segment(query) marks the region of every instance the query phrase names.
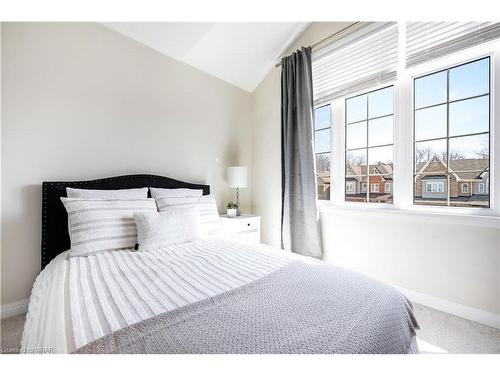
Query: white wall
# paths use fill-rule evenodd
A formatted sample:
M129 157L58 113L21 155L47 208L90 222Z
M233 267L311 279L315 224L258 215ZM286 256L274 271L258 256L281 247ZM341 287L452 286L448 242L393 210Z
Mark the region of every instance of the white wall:
M321 211L321 219L325 260L341 266L353 269L389 283L444 300L494 314L500 314L500 230L497 222L465 219L446 216L418 215L414 213L396 213L388 214L378 210L365 210L330 207ZM252 207L254 212L262 215L262 237L265 243L279 246L280 239L281 183L280 156L280 69L273 69L253 94L254 132L253 152ZM346 23L313 23L295 44L294 48L314 43L346 26Z
M189 66L169 58L98 24L86 23L2 23L2 149L1 304L8 304L28 297L35 277L40 269L41 181L91 179L123 174L148 173L163 175L187 181L210 184L221 208L232 196L225 180L226 166L234 164L251 165L251 95L244 91ZM251 188L242 191L243 210L250 209Z
M280 139L281 135L280 128L280 80L279 69L274 69L258 87L253 94L253 111L254 116L253 131L253 175L251 181L253 194L252 199L252 212L261 216L261 240L265 243L278 247L281 245L280 225L281 221L281 150Z
M451 218L441 218L413 213L383 212L331 207L322 209L321 218L325 260L366 274L389 283L408 289L492 313L500 314L500 232L498 228L480 223L469 224L459 219L455 224Z

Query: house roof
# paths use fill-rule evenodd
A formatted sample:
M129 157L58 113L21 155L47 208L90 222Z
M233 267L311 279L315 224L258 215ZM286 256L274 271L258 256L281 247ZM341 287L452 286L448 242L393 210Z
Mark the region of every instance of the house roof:
M392 164L379 163L377 164L366 165L348 164L346 168L351 171L345 174L349 177L345 178L353 179L362 182L366 181L367 167L371 174L375 174L380 175L381 178L385 180L392 180L393 166Z
M488 176L489 168L489 159L452 159L450 162L450 171L461 180L481 180ZM367 166L372 173L376 169L376 174L385 180L393 180L393 164L387 163L379 163L366 166L368 165L347 164L346 180L355 180L359 182L366 182ZM447 178L443 173L446 169L446 163L436 155L429 161L417 163L417 174L424 173L423 169L434 159L443 164L443 171L428 175L424 178L428 179L433 178ZM330 183L330 171L326 171L317 175L324 182Z
M454 173L461 180L481 179L484 177L482 175L489 170L489 159L451 159L450 162L450 172ZM416 167L418 175L426 172L424 170L429 163L429 161L424 162L419 162ZM435 154L430 161L434 159L441 162L443 165L443 171L447 168L446 162L444 161Z
M451 159L450 162L450 168L458 174L461 179L480 179L483 177L479 176L486 170L489 169L489 159L465 159L455 160Z

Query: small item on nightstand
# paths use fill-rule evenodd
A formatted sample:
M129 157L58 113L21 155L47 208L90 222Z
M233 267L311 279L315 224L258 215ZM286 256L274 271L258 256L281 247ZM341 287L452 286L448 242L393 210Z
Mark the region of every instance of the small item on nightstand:
M232 218L236 217L238 212L238 204L237 204L233 202L229 202L227 205L227 217Z

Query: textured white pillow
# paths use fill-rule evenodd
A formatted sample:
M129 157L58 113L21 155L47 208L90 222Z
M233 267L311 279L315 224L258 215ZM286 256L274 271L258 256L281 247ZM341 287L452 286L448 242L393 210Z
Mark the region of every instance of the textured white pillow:
M135 200L117 200L66 198L60 197L68 214L68 226L71 242L70 256L85 256L104 251L134 248L137 241L137 233L134 218L134 212L157 212L155 201L150 198Z
M159 188L154 188L150 187L151 197L156 199L163 197L167 198L174 197L200 197L204 194L202 189L197 189L179 188L175 189Z
M98 199L143 199L147 198L148 191L148 187L142 188L129 189L109 190L80 189L71 188L67 187L66 190L68 198L75 198Z
M200 223L198 209L194 207L181 208L177 207L170 207L162 212L138 212L134 214L134 217L137 229L138 251L149 251L171 245L194 241L200 238Z
M215 199L212 195L206 195L208 196L196 197L159 198L156 201L158 207L158 211L162 212L171 207L197 207L199 212L201 231L202 235L208 235L220 232L221 230L221 224Z

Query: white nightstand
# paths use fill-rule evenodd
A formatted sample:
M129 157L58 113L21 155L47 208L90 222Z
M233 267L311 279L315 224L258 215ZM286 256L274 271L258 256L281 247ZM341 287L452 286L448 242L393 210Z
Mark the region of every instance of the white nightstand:
M220 215L221 222L223 230L225 233L236 238L244 240L252 243L259 244L260 242L260 222L261 218L260 216L243 214L234 218L230 218L225 215Z

